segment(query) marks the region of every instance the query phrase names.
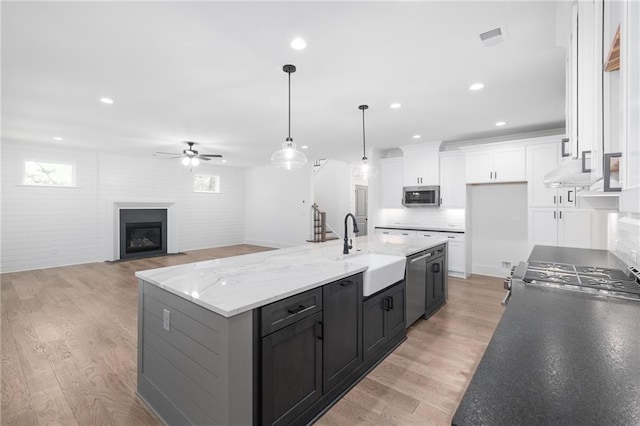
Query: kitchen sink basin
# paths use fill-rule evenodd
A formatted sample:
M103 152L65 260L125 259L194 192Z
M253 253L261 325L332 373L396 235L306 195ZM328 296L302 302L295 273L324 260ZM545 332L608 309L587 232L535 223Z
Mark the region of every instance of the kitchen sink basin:
M403 279L405 272L406 258L402 256L393 256L374 253L365 253L346 258L345 261L367 266L368 268L363 274L363 296L367 297Z

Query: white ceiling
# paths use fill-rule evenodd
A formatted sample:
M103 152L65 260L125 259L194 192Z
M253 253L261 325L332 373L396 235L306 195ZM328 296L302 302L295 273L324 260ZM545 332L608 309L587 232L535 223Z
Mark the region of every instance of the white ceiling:
M139 2L2 2L2 140L152 156L155 151L180 151L183 139L201 142L200 152L223 154L230 165L265 165L287 136L287 76L281 66L290 62L299 68L292 76L292 136L297 145L309 145L308 157L357 161L362 155L362 122L358 104L370 104L366 116L367 146L387 149L416 142L411 135L422 134L421 141L440 140L451 141L562 127L564 123L564 50L555 46L556 2L256 2ZM507 42L491 47L482 46L478 34L500 26L507 32ZM299 35L309 44L305 51L292 50L288 43ZM469 84L479 81L486 85L481 92L469 92ZM103 95L115 99L113 106L98 102ZM401 109L389 109L391 102L401 102ZM508 122L502 129L494 126L499 119Z

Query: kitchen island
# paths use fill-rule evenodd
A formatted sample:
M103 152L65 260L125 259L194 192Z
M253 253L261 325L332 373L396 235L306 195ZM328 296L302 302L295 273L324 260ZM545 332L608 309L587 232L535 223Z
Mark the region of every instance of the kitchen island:
M640 323L640 301L620 299L583 292L569 291L551 287L531 286L514 280L512 287L512 296L501 320L452 421L453 425L496 425L509 424L532 425L569 425L640 424L640 335L637 328ZM624 268L625 264L607 251L541 246L536 246L528 261L571 263L610 268Z
M297 247L138 272L139 288L138 371L138 394L167 424L278 424L303 423L313 419L334 402L405 339L406 311L405 283L403 278L367 297L363 293L363 275L368 267L353 260L361 253L373 253L404 258L437 247L446 256L447 239L429 241L393 236L371 236L355 238L352 254L342 256L342 243L335 242Z

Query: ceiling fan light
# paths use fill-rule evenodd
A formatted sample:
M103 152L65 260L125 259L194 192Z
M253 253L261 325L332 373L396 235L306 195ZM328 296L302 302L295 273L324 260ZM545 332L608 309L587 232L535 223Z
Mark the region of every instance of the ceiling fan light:
M181 161L184 166L188 166L190 163L190 158L188 157L183 157L183 159Z
M191 160L191 165L194 166L194 167L199 165L200 164L200 160L197 158L196 157L192 157Z

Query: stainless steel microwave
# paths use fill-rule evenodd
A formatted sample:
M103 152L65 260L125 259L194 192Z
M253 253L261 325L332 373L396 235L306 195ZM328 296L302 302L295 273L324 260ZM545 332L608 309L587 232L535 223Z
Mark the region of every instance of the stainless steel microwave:
M402 202L405 207L415 207L436 206L440 206L440 186L417 186L413 187L403 187L403 197Z

